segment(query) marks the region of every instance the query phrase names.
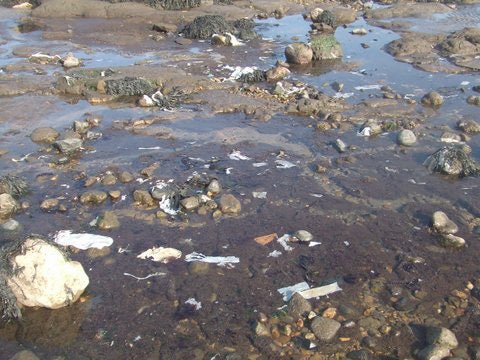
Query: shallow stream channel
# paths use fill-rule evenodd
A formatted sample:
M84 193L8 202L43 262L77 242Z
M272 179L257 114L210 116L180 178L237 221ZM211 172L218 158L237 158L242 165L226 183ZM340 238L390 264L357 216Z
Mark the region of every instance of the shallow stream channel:
M468 53L447 52L465 28L478 30L480 5L443 5L438 13L419 2L420 10L392 11L401 5L363 7L355 21L336 27L334 35L344 51L341 59L289 66L290 74L280 81L241 83L231 74L252 66L265 71L285 61L285 47L294 42L309 43L312 22L299 14L255 20L255 31L261 36L238 46L215 46L208 40L189 40L171 33L158 40L154 32L129 42L122 20L86 18L30 20L30 11L0 8L0 176L14 175L26 181L29 190L16 198L16 211L1 220L0 246L7 246L32 235L55 242L64 229L72 234L103 235L114 241L106 247L79 249L73 242L61 247L71 259L81 263L90 281L76 302L58 309L21 306L21 319L0 320L0 360L33 353L40 359L401 359L476 358L480 352L480 190L480 79L479 74L480 38L464 35L474 49ZM107 91L117 79L154 79L166 100L163 106L139 107L139 96L112 96ZM178 250L156 262L144 251L161 247ZM442 149L462 155L443 167L436 165ZM70 52L82 65L67 70L58 62ZM443 211L454 230L443 230L432 215ZM431 333L447 330L457 343L446 345ZM316 288L320 295L299 299L296 294ZM122 31L115 46L108 31ZM443 100L432 107L427 97L437 95ZM430 353L444 351L439 358Z

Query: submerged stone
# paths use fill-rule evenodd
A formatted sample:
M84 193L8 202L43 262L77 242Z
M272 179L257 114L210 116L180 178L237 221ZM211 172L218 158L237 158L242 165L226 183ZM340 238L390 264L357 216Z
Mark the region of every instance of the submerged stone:
M313 53L312 48L305 44L301 43L294 43L287 46L285 50L285 55L287 63L293 64L297 64L301 65L308 64L312 61L313 57Z
M469 157L462 148L447 146L438 150L427 158L424 164L431 172L438 172L449 175L454 175L463 177L468 176L480 176L480 167L476 164L474 160Z
M311 42L311 47L313 51L313 59L318 61L323 60L331 60L338 59L343 57L343 52L342 48L340 44L333 35L317 35L312 37Z

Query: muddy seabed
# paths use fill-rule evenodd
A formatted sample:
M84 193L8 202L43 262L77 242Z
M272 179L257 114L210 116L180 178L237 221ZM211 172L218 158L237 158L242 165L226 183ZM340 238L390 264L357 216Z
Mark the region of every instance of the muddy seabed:
M423 164L427 156L444 146L445 132L458 134L452 137L471 148L472 159L480 159L480 135L462 133L457 127L459 120L479 120L478 106L466 102L480 83L474 55L468 59L445 55L437 45L453 32L479 25L478 5L415 4L374 5L364 20L362 2L341 5L358 19L335 30L345 54L340 62L291 69L289 81L306 84L324 93L325 101L312 110L298 98L271 95L274 83L243 84L228 80L235 66L256 66L265 71L284 58L284 46L294 41L306 41L310 24L299 15L316 5L331 8L341 6L333 3L234 1L232 5L205 5L185 11L166 11L128 3L79 2L78 6L51 0L32 10L0 9L0 175L12 174L26 178L32 189L20 199L24 206L14 217L21 226L14 231L2 230L0 240L3 244L33 233L48 237L63 229L111 236L115 243L106 251L71 251L72 258L82 263L90 278L90 284L79 302L59 310L23 309L23 319L0 325L0 358L7 359L26 348L42 359L315 359L348 357L401 359L414 357L425 345L426 326L450 327L460 341L452 356L465 359L478 356L480 345L480 310L478 301L480 201L478 177L461 178L430 173ZM220 213L208 206L171 216L160 211L157 204L132 195L135 190L150 190L159 179L184 185L194 172L208 179L219 179L223 194L232 194L242 205L236 214ZM277 310L285 304L277 289L305 281L313 288L336 281L343 290L311 301L315 313L333 317L343 325L330 342L312 341L316 347L305 346L301 339L309 338L308 319L300 324ZM108 71L116 77L135 76L153 80L166 92L187 94L171 109L137 107L137 97L116 98L65 84L65 75L98 79ZM256 30L262 37L238 47L214 46L207 41L179 41L177 31L195 16L216 12L230 19L260 15L269 19L257 20ZM63 138L71 136L73 121L101 120L84 141L82 150L71 154L60 153L50 145L31 142L30 134L37 127L53 127ZM136 257L151 246L174 247L186 254L197 252L214 256L237 256L241 261L233 266L193 265L181 259L162 264ZM444 211L458 226L466 245L458 249L444 248L430 225L433 211ZM276 240L264 246L254 241L257 236L292 234L301 229L310 231L317 246L296 242L288 252ZM83 62L81 67L65 71L60 64L38 64L28 58L38 52L64 56L70 51ZM121 225L111 230L100 230L90 223L106 211L114 212ZM397 132L403 128L414 130L418 142L411 147L397 145ZM422 106L421 97L432 90L440 93L446 99L440 108ZM109 192L109 198L98 204L80 201L82 193L95 190ZM356 135L367 119L381 127L381 134L367 137ZM424 41L409 53L390 51L410 45L414 41ZM254 326L263 320L272 334L265 336ZM133 175L133 182L119 181L124 171ZM165 34L151 30L155 23L165 25ZM366 28L365 36L351 35L354 28ZM425 44L432 45L429 57L422 56ZM337 139L346 143L346 150L339 153ZM187 305L192 298L202 306Z

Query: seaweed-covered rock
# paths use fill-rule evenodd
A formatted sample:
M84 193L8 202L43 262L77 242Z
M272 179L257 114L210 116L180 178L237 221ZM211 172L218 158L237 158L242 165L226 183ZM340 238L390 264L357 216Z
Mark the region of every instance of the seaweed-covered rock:
M340 44L333 35L318 35L311 38L311 47L313 51L313 59L318 61L321 60L331 60L338 59L343 57L343 52L342 48Z
M480 166L477 165L474 160L467 155L463 149L457 147L447 146L438 150L427 158L424 164L431 172L438 172L449 175L454 175L463 177L468 176L480 176Z
M328 10L324 10L326 11L321 12L315 17L311 18L312 22L329 26L332 28L335 28L337 23L335 15L330 11Z
M226 21L225 18L219 15L203 15L195 18L191 23L186 26L182 32L186 38L195 39L207 39L211 38L215 34L224 34L228 32L233 33L235 29L233 25Z
M250 73L248 73L242 74L237 80L240 82L249 83L253 83L262 82L266 80L266 75L265 71L257 69Z
M255 23L252 19L242 18L244 19L239 19L234 21L232 24L234 28L234 34L242 40L247 41L255 39L259 37L255 30Z
M145 0L145 3L153 7L158 8L160 7L167 10L182 10L189 9L191 8L200 6L201 2L201 0Z
M0 194L5 193L9 194L15 198L18 198L26 194L29 190L29 185L25 179L17 176L9 175L4 176L0 177Z
M155 92L155 86L150 82L146 80L141 78L131 77L126 77L122 79L112 80L105 80L105 89L107 94L117 96L138 96Z

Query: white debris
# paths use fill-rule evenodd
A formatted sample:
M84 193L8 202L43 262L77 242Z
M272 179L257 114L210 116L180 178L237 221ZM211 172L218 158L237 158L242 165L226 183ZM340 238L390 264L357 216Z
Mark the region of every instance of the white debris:
M276 166L277 168L282 169L286 169L291 168L296 166L296 165L286 160L280 159L279 160L275 160Z
M258 69L255 67L245 67L243 68L239 66L237 66L232 73L229 78L229 80L238 80L241 76L254 73L255 69L256 70ZM227 69L231 69L230 67L226 67Z
M247 156L243 155L240 151L234 150L229 154L229 158L232 160L238 160L236 161L243 160L250 160L252 159Z
M202 304L194 298L190 298L185 301L185 304L192 305L197 311L201 309L202 308Z
M224 266L229 265L240 262L240 258L233 256L207 256L203 254L195 252L192 253L185 256L185 261L190 262L198 261L199 262L204 262L208 263L217 264L220 266Z
M122 274L125 276L128 276L134 278L138 280L145 280L151 278L151 277L164 276L166 275L166 273L160 272L153 273L148 275L144 277L139 277L126 272Z
M168 263L172 260L179 259L182 255L182 251L173 248L155 247L152 248L147 250L137 256L137 258L144 259L150 259L156 262Z
M386 166L385 165L385 170L388 172L395 173L395 174L400 172L396 169L390 168Z
M24 2L13 6L12 8L15 9L30 9L34 6L30 3L28 2Z
M284 234L283 236L277 239L277 242L283 247L285 251L291 251L294 249L286 243L290 240L290 235L288 234Z
M289 301L292 296L297 292L301 292L309 289L309 285L305 282L301 282L294 285L278 289L277 291L283 296L283 300L285 301Z
M374 85L369 85L359 86L355 87L355 90L363 91L366 90L377 90L381 89L381 86L377 84L372 84Z
M321 198L325 195L321 194L311 193L310 196L317 198Z
M48 61L60 61L61 59L62 58L58 55L51 56L47 54L40 53L36 53L34 54L33 54L29 57L31 58L39 60Z
M364 28L355 28L353 29L352 29L351 33L354 35L365 35L369 32Z
M317 246L322 244L321 242L317 242L311 241L308 243L310 248L311 247Z
M262 199L266 199L267 195L267 192L252 192L252 196L255 198Z
M261 167L267 166L269 164L265 162L261 162L259 163L253 163L252 166L256 168Z
M229 38L230 47L231 46L241 46L246 45L240 41L232 34L227 32L226 34Z
M282 252L277 250L273 250L269 255L268 253L268 257L271 257L276 258L280 256L281 254L282 256Z
M172 206L172 200L165 195L164 196L163 194L162 199L159 203L159 208L166 213L170 215L177 215L179 211L173 207Z
M361 131L357 132L357 136L370 137L371 135L371 127L365 126L367 127L364 127Z
M90 248L95 248L100 249L112 245L113 239L110 237L100 235L85 233L77 234L73 234L71 230L60 230L54 237L54 242L60 245L65 246L73 246L77 248L82 250L86 250Z
M339 287L337 282L334 282L334 283L327 285L310 289L306 289L302 291L299 291L299 294L303 296L305 299L309 299L328 295L338 291L339 291L343 290Z
M334 98L339 99L346 99L351 97L355 95L354 94L353 92L344 93L338 92L334 95Z
M156 105L156 101L155 103L152 98L147 95L143 95L138 101L138 104L142 107L152 107Z
M138 150L159 150L162 148L159 146L156 146L152 147L138 147Z
M462 86L466 86L470 84L470 82L468 81L463 81L459 84Z

